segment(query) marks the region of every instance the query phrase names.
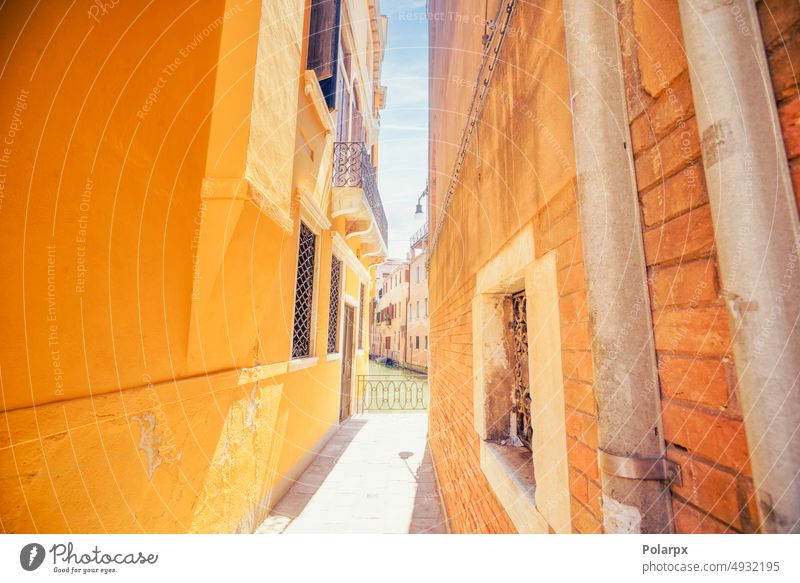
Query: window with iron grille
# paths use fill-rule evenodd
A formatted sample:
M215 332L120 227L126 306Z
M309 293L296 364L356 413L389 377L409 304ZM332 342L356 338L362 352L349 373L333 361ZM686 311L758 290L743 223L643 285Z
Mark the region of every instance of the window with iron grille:
M297 358L311 356L312 317L314 286L314 275L316 243L316 236L306 225L301 222L299 232L298 256L296 278L296 286L294 310L292 349L292 357Z
M331 283L330 291L329 314L327 350L329 354L337 352L338 342L339 319L341 286L341 277L342 265L335 255L332 255L331 264L331 275L330 279Z
M363 326L365 315L365 284L360 284L359 309L358 339L357 349L363 349Z
M526 295L523 291L511 295L513 344L514 352L512 407L512 424L511 433L517 437L528 449L532 449L531 399L529 386L528 363L528 349L526 307Z

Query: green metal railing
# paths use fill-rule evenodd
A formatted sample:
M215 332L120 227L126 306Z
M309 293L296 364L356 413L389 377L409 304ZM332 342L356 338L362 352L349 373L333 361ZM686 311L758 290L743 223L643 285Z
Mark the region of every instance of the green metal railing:
M428 380L426 376L420 375L357 375L357 386L356 413L363 413L373 411L426 411L428 407Z

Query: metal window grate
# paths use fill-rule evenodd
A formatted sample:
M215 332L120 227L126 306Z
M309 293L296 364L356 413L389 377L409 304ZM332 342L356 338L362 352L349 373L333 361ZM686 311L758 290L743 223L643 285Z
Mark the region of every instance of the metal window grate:
M526 312L526 296L524 291L511 295L513 320L514 374L514 384L512 394L512 424L511 433L517 437L528 449L532 449L531 401L529 386L528 361L527 323Z
M338 341L339 321L341 286L341 263L334 254L331 260L331 274L330 278L331 284L330 291L329 314L327 350L329 354L337 352Z
M358 349L363 349L363 328L365 312L365 284L360 284L359 309L358 337L357 345Z
M292 349L292 357L294 358L310 356L311 347L312 319L315 253L316 245L316 236L305 224L300 223L294 314Z

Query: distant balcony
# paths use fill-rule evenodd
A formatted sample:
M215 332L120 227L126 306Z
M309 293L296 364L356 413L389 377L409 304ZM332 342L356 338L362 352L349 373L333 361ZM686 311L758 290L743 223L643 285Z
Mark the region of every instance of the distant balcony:
M410 247L413 249L419 249L423 248L427 246L428 238L428 225L426 221L414 234L410 239Z
M379 248L370 254L374 255L385 254L388 240L388 223L378 190L374 169L367 149L362 142L336 142L334 146L334 159L333 178L334 194L333 217L345 215L352 224L348 229L348 236L361 236L369 240L374 227L381 240L375 242Z

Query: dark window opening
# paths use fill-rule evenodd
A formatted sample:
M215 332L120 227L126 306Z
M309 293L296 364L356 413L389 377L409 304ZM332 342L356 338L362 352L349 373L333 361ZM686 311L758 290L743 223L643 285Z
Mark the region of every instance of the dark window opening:
M337 352L338 342L339 319L341 287L341 262L334 256L332 256L331 263L331 280L330 295L327 350L329 354Z
M363 327L365 315L365 284L360 284L359 307L358 339L357 344L358 349L363 349Z
M526 296L524 291L511 295L513 346L514 350L511 431L512 436L516 436L525 447L532 450L531 400L529 385L527 328L526 307Z
M305 224L300 223L294 311L292 349L292 357L294 358L310 356L311 348L312 316L315 251L316 237Z

